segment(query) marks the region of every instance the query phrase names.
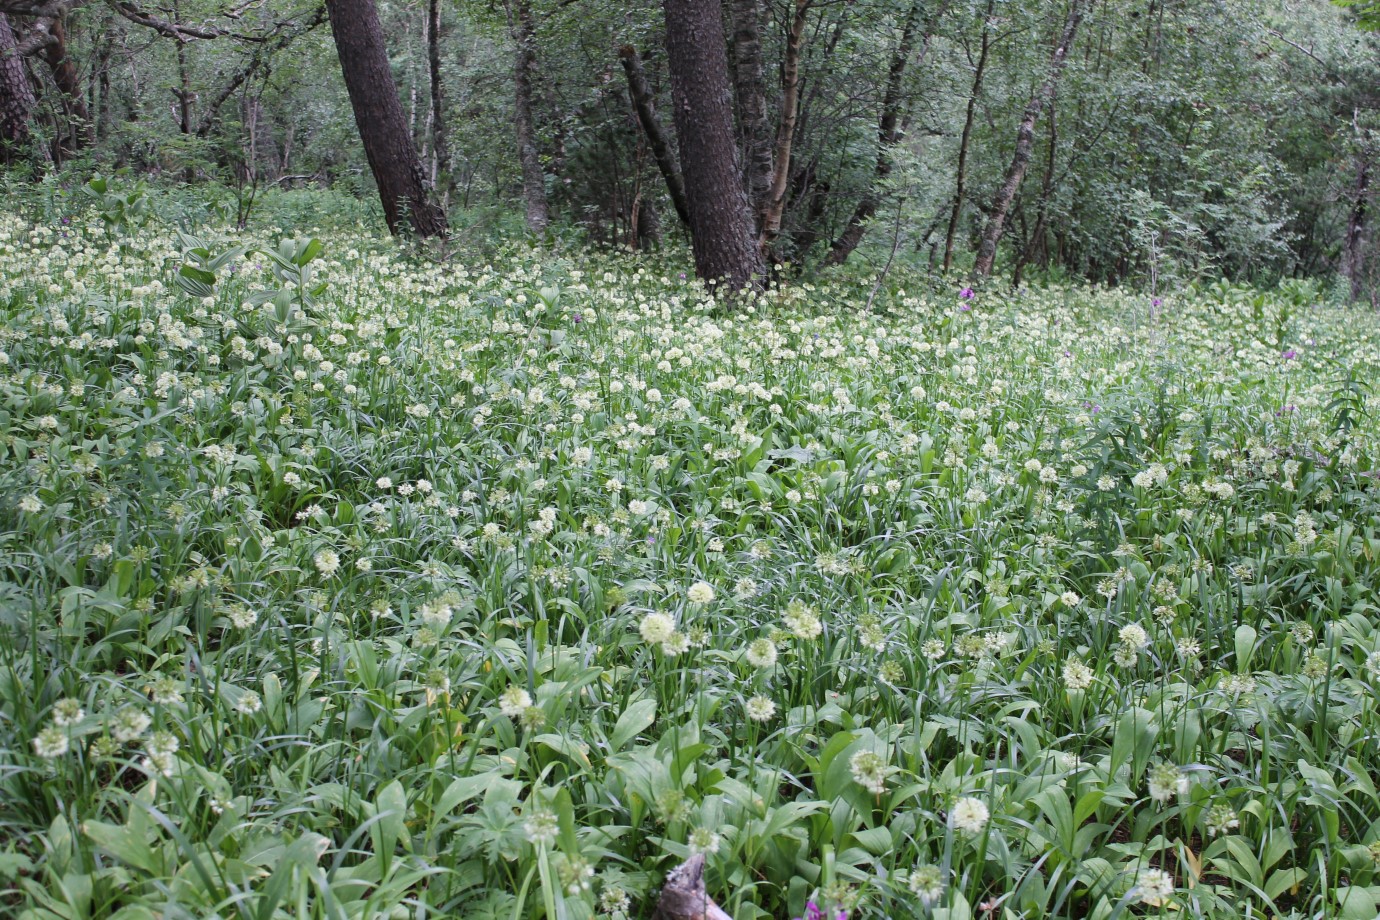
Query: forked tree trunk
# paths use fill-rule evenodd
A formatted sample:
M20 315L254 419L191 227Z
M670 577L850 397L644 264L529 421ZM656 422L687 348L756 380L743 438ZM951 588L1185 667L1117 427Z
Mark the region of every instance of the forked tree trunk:
M752 285L763 269L753 232L753 218L737 162L728 61L718 0L664 0L667 51L671 82L674 120L680 145L680 161L686 189L697 275L708 282L721 281L736 291Z
M529 0L516 0L511 11L513 34L516 46L515 69L515 121L519 158L523 179L526 222L529 233L543 234L549 225L549 213L545 187L545 180L536 144L532 97L532 75L536 65L535 42L535 26Z
M635 48L628 44L620 48L619 53L628 83L629 91L639 123L647 139L650 150L666 185L674 207L680 220L687 227L691 226L683 179L673 151L655 110L654 98Z
M740 150L745 171L750 202L759 228L768 205L773 169L773 151L767 112L761 28L761 0L730 0L728 11L733 32L732 41L734 92L737 104Z
M0 11L0 163L11 162L23 156L30 143L30 121L38 101L26 73L23 59L18 52L16 39L6 15Z
M780 231L786 200L791 168L791 153L796 130L800 83L799 67L808 15L812 0L796 0L794 17L788 34L782 68L782 98L770 184L764 209L761 214L759 245L764 258L768 255Z
M921 7L919 0L915 0L907 13L900 41L892 57L878 125L878 150L873 181L855 208L844 231L831 245L825 264L831 266L842 265L860 243L866 231L867 222L875 216L881 203L882 185L893 171L892 150L902 137L901 111L905 74L913 48ZM931 19L926 34L926 51L935 26L950 5L946 0Z
M389 64L383 31L373 0L325 0L329 19L360 136L378 189L388 227L395 235L403 231L405 220L419 237L443 236L447 229L444 215L429 198L422 165L408 128Z
M1033 152L1035 126L1040 114L1053 99L1082 15L1084 0L1070 0L1066 21L1054 49L1046 77L1025 108L1017 134L1016 148L1010 166L993 202L988 221L981 240L973 272L976 277L990 277L995 260L998 243L1004 231L1007 214L1023 180Z

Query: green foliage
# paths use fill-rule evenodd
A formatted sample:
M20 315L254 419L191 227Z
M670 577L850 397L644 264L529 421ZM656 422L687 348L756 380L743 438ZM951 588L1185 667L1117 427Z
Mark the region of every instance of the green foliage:
M1357 18L1357 24L1366 29L1380 29L1380 4L1370 0L1333 0L1336 5L1354 10Z
M809 901L855 918L1173 915L1362 916L1379 898L1380 438L1374 424L1380 329L1373 315L1323 302L1303 283L1268 292L1222 282L1167 291L1151 311L1139 296L1071 286L961 296L896 266L867 309L874 279L857 274L778 288L731 316L685 276L684 255L551 254L502 243L487 260L428 265L349 226L250 233L107 220L94 209L62 223L0 218L0 906L16 918L646 917L665 871L694 851L707 853L709 890L735 919L803 916Z

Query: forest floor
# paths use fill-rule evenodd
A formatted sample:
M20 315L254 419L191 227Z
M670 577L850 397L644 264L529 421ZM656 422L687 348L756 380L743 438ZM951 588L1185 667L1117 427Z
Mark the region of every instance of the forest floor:
M664 873L692 852L706 853L708 890L735 918L969 916L1374 916L1380 895L1380 404L1380 323L1373 314L1319 302L1301 287L1268 294L1218 285L1163 297L1075 288L946 291L894 272L871 305L857 277L791 285L734 314L714 308L676 260L503 248L486 264L426 264L360 232L328 231L317 241L86 223L40 226L7 214L0 225L0 911L25 917L646 917Z

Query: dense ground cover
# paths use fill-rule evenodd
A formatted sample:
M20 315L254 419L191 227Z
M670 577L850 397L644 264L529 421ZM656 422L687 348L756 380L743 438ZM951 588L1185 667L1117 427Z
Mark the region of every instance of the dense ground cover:
M88 218L47 226L0 216L0 910L26 917L646 917L664 872L692 851L708 855L710 892L737 918L808 916L808 902L852 917L1373 915L1380 895L1380 492L1376 401L1363 386L1380 368L1380 323L1296 289L1267 295L1216 287L1150 299L1094 290L932 291L899 274L877 293L857 278L787 287L736 315L715 310L675 264L612 255L548 256L514 248L482 263L425 264L358 233L183 236Z

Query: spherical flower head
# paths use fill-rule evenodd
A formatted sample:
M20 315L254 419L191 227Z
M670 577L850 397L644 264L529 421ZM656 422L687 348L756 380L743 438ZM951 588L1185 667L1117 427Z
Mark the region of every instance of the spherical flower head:
M1141 869L1137 876L1133 893L1140 903L1152 907L1164 907L1173 896L1175 889L1173 877L1163 870L1152 868Z
M31 494L20 499L17 506L22 513L35 514L43 510L43 502L35 495Z
M328 577L335 573L338 569L340 564L340 559L338 554L332 550L328 549L324 549L319 551L314 555L313 560L316 569L324 576Z
M761 695L755 695L747 700L744 705L746 715L750 720L760 723L768 722L774 717L776 710L776 704L770 699Z
M758 638L748 645L745 656L747 661L752 667L760 669L769 669L776 664L778 657L778 651L776 645L768 638Z
M783 617L788 630L797 637L804 640L812 640L818 637L823 631L822 624L818 616L810 606L799 600L794 600L788 606Z
M516 718L522 716L525 711L533 705L532 697L525 689L519 686L513 685L505 689L499 698L499 707L502 714L510 718Z
M942 896L944 891L944 879L942 871L935 865L925 864L917 867L906 877L907 886L920 902L922 906L929 907L936 903Z
M881 795L886 789L887 764L885 758L880 754L871 750L862 750L855 753L849 760L850 771L854 781L875 795Z
M141 737L151 724L151 717L141 709L130 705L119 710L112 716L109 729L114 740L121 743L126 743Z
M715 598L715 592L713 586L704 581L696 581L689 589L687 593L688 600L693 604L702 605L710 603Z
M691 643L689 635L678 630L674 630L661 644L663 654L669 657L674 657L689 650Z
M57 726L49 726L40 731L33 739L32 743L35 754L42 758L51 760L65 755L70 748L70 742L67 733Z
M76 699L64 698L55 702L53 706L52 717L54 725L65 728L74 725L82 719L85 714L81 705Z
M1209 836L1217 836L1239 827L1239 818L1237 812L1225 804L1219 803L1212 806L1207 813L1206 825Z
M692 854L712 855L719 850L722 837L708 828L700 827L695 829L690 833L687 845Z
M675 621L668 615L661 612L653 612L646 615L640 624L639 631L644 641L652 645L664 643L675 631Z
M245 690L240 697L239 701L235 705L235 709L241 713L247 715L253 715L260 711L262 707L262 701L260 696L257 692L250 690Z
M1061 602L1067 607L1072 608L1079 606L1083 600L1079 594L1073 591L1066 591L1060 598Z
M1094 672L1083 662L1075 658L1069 658L1063 666L1063 677L1066 688L1072 691L1080 691L1087 690L1093 682Z
M972 797L961 797L955 804L949 815L950 824L954 829L975 835L981 833L986 826L990 818L990 812L986 804L980 800Z
M1188 775L1176 765L1162 762L1151 768L1147 778L1148 791L1152 799L1160 803L1165 803L1178 794L1188 793L1189 785Z
M1149 645L1149 637L1144 628L1137 624L1130 624L1121 628L1118 635L1121 642L1134 647L1139 650Z

